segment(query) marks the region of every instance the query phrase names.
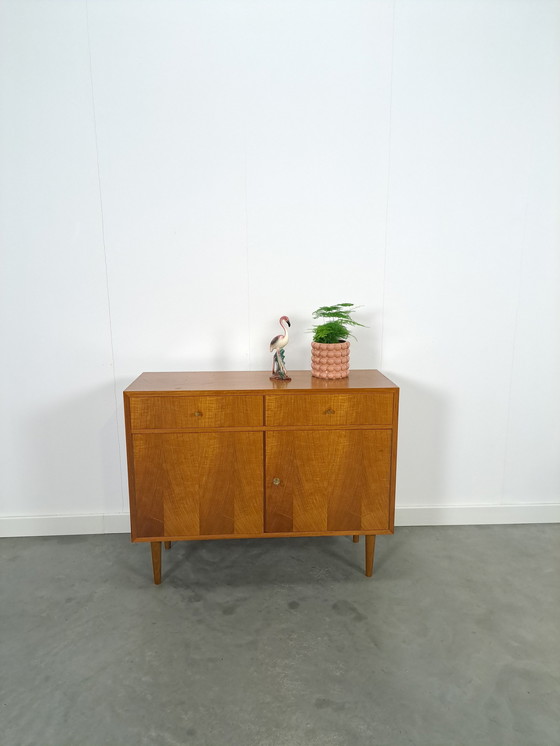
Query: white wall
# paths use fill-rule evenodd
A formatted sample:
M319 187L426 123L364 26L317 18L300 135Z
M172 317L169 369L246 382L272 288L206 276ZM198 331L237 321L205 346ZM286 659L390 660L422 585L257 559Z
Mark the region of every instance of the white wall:
M560 2L549 0L451 0L308 0L108 1L4 0L0 1L0 233L2 261L0 309L2 318L0 529L4 534L126 530L127 490L120 391L143 370L268 369L268 345L280 314L289 313L294 325L287 357L290 368L309 368L310 312L320 304L349 300L364 306L359 319L368 325L352 348L353 367L379 367L402 386L397 518L400 523L560 520L560 341L559 289L560 117Z

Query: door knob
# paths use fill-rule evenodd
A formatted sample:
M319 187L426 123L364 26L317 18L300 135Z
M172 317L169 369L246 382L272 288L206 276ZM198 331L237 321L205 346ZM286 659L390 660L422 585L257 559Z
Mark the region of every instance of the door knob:
M200 411L195 411L193 416L200 417L202 416L202 412Z
M335 410L334 410L331 408L327 409L324 413L330 415L335 414Z
M281 482L280 478L276 477L274 479L273 477L272 483L276 486L278 486L280 483Z

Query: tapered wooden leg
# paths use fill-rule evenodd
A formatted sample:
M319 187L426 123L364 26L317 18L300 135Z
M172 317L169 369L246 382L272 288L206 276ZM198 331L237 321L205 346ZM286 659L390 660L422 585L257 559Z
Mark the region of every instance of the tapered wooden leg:
M375 535L367 535L365 538L365 574L367 577L371 577L373 573L373 568L375 545Z
M161 542L157 541L158 542L151 542L151 550L153 571L154 583L159 585L161 582Z
M165 549L167 550L171 549L172 543L171 541L165 541L164 544Z
M354 543L358 543L359 541L359 537L360 539L359 535L353 535L353 541Z

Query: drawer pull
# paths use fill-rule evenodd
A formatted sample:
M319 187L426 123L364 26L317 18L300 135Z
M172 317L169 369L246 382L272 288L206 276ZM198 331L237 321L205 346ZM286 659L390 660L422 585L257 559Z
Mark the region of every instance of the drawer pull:
M281 479L276 477L277 478L273 478L272 483L276 486L280 485Z
M194 414L195 417L201 417L203 416L201 411L195 411Z
M334 411L331 407L324 412L324 414L330 415L335 414L335 409Z

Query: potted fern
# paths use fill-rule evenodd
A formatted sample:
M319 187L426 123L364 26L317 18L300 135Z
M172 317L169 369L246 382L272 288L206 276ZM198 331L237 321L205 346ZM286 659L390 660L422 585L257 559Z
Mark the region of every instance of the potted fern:
M313 327L312 355L311 370L313 376L326 379L338 379L347 377L349 372L349 352L350 344L347 337L352 336L348 326L363 326L350 317L358 308L351 303L341 303L336 305L321 307L313 312L313 319L323 319L323 322Z

